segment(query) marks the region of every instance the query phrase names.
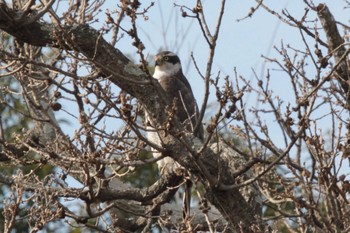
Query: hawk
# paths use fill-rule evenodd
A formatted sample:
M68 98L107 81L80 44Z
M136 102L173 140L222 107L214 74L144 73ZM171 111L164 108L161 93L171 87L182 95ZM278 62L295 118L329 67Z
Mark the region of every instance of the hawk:
M188 131L193 132L198 120L199 113L197 104L190 85L183 73L179 57L175 53L168 51L159 52L155 57L155 71L152 77L158 80L161 86L167 94L170 99L175 105L176 109L175 113L177 117L183 125ZM160 173L169 172L169 170L173 170L179 166L171 157L166 157L157 162ZM147 135L148 140L156 144L161 146L161 141L154 127L152 127L152 123L148 121L147 126L148 130ZM186 183L184 199L184 210L185 208L184 217L189 216L190 196L190 189L192 184L189 180L184 183ZM202 140L203 140L203 127L201 125L196 136ZM153 156L158 157L162 155L158 152L153 150ZM146 119L148 114L146 112Z

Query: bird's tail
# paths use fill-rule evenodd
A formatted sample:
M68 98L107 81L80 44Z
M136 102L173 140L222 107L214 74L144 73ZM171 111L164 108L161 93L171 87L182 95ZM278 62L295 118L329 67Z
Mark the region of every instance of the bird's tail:
M184 205L183 214L183 219L186 220L190 218L190 212L191 194L192 182L190 180L186 180L185 183L185 190L183 198L183 207Z

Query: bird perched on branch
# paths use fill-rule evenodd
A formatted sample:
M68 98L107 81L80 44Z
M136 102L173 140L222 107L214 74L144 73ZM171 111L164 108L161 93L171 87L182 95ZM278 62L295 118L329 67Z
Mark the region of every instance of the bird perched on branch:
M174 105L175 109L174 113L178 119L183 125L186 130L193 132L198 121L198 117L199 113L197 104L190 85L183 73L179 57L175 53L168 51L159 52L155 57L155 71L152 77L158 80L161 86L167 94L171 101ZM166 157L158 161L158 167L161 174L180 167L171 157ZM189 217L191 187L192 185L191 181L188 178L185 182L184 207L184 218ZM157 145L161 145L161 141L155 128L150 121L147 120L147 128L149 129L147 136L149 140ZM203 128L201 124L195 136L203 140ZM161 156L161 153L154 151L153 156L157 157ZM146 112L146 119L148 115Z

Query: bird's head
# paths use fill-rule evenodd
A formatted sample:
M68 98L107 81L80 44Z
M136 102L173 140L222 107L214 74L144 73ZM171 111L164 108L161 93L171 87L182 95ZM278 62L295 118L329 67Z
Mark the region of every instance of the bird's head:
M169 51L165 51L158 53L155 57L155 75L153 76L157 76L157 74L168 75L172 75L180 71L181 69L181 65L179 57L174 53Z

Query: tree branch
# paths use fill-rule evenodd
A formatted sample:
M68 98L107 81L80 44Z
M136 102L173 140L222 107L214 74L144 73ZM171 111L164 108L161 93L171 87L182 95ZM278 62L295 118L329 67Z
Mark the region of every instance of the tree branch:
M346 55L350 52L344 47L344 40L340 34L337 28L336 22L333 16L328 7L324 4L319 4L317 7L317 13L320 20L323 28L326 34L329 46L329 51L334 57L336 63L340 63L336 70L338 75L341 86L346 96L348 104L350 102L349 89L349 71L347 63Z

